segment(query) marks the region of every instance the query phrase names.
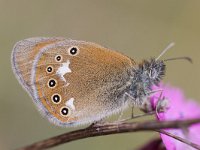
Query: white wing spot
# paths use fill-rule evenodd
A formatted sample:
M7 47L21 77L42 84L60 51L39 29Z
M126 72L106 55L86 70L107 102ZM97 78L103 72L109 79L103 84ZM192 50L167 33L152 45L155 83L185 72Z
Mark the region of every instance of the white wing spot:
M74 98L70 98L67 102L66 100L66 104L65 102L66 106L67 106L71 108L73 110L75 110L74 102Z
M72 72L70 68L69 69L70 62L68 59L66 63L62 63L61 67L59 67L56 73L62 78L62 81L63 79L66 83L66 78L65 80L64 76L67 72L68 73Z

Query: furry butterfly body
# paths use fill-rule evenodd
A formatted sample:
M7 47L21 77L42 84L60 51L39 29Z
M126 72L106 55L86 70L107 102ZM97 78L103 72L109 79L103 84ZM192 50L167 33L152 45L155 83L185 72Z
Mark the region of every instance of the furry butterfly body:
M45 38L40 37L36 38L32 38L19 41L14 47L12 55L12 61L13 69L19 81L33 99L37 107L44 116L51 122L60 126L70 126L82 124L92 123L115 113L122 111L129 106L139 105L140 107L143 103L145 98L148 97L151 91L150 87L160 81L165 71L165 66L163 61L153 59L139 63L137 63L132 59L119 53L94 43L82 41L70 40L63 38Z

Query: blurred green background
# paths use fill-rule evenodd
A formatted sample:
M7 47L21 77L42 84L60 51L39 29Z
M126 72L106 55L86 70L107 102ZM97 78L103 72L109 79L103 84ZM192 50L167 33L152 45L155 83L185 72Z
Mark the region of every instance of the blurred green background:
M10 58L13 45L18 41L25 38L39 36L62 36L68 38L95 42L110 48L115 49L139 61L142 59L154 56L158 56L163 49L172 41L177 45L169 51L163 58L182 56L188 56L192 57L194 61L193 65L183 61L176 61L167 63L167 73L165 82L182 88L187 96L200 101L199 87L200 79L200 16L200 1L198 0L135 0L47 0L35 1L19 0L15 1L7 0L0 0L0 95L0 150L8 150L17 148L31 143L75 129L76 128L63 128L57 127L51 124L38 113L31 99L18 83L11 69ZM127 150L135 149L151 139L158 136L156 133L139 132L141 133L134 133L85 139L60 146L52 149L58 150L75 149L100 150L104 149Z

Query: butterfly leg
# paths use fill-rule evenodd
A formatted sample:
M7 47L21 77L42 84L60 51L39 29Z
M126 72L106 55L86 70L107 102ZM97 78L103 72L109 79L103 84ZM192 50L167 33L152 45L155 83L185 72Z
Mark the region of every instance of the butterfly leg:
M160 96L158 98L159 100L162 96L163 89L156 89L158 90L154 90L147 93L148 96L142 101L144 101L141 107L140 106L140 110L146 113L148 113L154 111L154 107L153 109L154 106L152 106L152 102L150 100L151 97L149 97L156 93L160 92Z
M131 109L131 117L133 120L134 116L134 106L132 106Z
M94 122L88 127L94 127L106 124L108 123L104 120L106 119L101 119L99 120Z

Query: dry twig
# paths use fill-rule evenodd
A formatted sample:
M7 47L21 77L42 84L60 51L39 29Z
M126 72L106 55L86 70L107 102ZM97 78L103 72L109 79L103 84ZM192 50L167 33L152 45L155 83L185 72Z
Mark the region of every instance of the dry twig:
M73 141L91 137L101 136L113 134L125 133L129 132L145 131L149 131L162 129L171 128L179 128L183 126L186 127L196 123L200 123L200 118L198 119L185 120L177 121L170 121L160 122L156 121L136 122L127 123L127 122L112 123L106 124L100 124L87 127L87 128L74 131L67 133L54 137L41 141L35 143L26 147L19 149L20 150L38 150L50 148L59 145Z

